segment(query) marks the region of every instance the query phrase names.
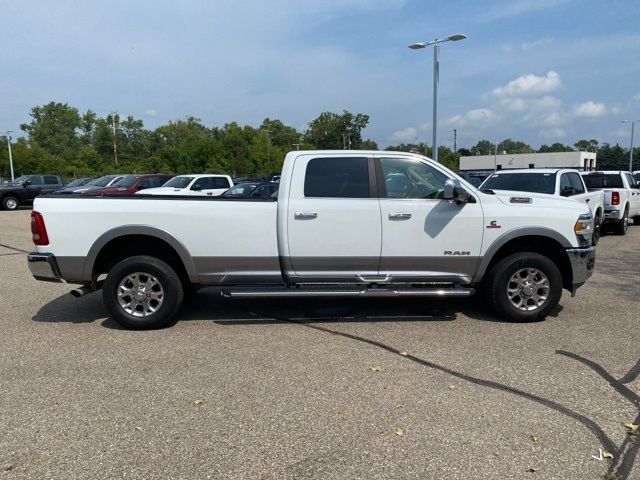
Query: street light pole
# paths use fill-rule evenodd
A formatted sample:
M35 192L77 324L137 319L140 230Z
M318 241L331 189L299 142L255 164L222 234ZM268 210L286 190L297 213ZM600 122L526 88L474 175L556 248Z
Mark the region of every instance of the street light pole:
M11 177L11 181L13 182L15 178L14 177L14 171L12 159L11 137L9 134L13 132L12 130L8 130L3 132L2 133L6 136L8 149L9 157L10 171Z
M409 48L415 50L424 48L433 45L434 49L433 83L433 118L432 133L433 137L432 142L432 157L434 161L438 162L437 126L438 87L439 81L439 44L450 41L458 41L466 39L468 36L461 34L455 34L441 40L436 38L436 39L430 42L420 42L409 45Z
M636 122L640 122L640 118L636 120L622 120L622 123L631 123L631 137L630 144L629 165L629 172L632 173L633 171L633 157L634 143L633 145L634 139L634 127Z

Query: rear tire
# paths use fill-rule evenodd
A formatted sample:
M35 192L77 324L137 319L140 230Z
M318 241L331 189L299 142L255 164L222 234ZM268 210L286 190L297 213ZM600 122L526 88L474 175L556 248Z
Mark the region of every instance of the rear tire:
M485 282L487 298L500 316L506 320L514 322L531 322L544 319L558 303L561 296L563 283L561 273L553 261L546 257L536 253L527 252L510 255L498 262L492 269Z
M19 207L20 203L18 199L12 196L8 196L2 199L2 205L3 209L8 210L15 210Z
M627 206L624 212L623 217L620 221L616 222L613 226L614 233L617 235L624 235L627 233L629 220L629 211Z
M139 330L162 328L170 324L181 305L184 297L182 282L174 269L164 262L156 258L147 256L134 256L120 262L110 269L103 287L103 301L112 318L125 328Z

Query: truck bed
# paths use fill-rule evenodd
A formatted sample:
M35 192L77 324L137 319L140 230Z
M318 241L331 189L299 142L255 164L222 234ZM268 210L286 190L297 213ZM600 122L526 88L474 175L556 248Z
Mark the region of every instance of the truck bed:
M123 235L140 235L147 231L159 231L176 250L184 249L191 264L190 278L194 283L242 283L245 278L279 281L281 279L276 232L277 203L275 199L232 199L221 197L136 196L125 198L69 196L47 196L36 199L34 210L43 214L51 246L55 244L55 254L64 278L87 281L87 266L93 262L92 254L99 244L103 246L111 239ZM48 253L50 246L39 246L37 252Z

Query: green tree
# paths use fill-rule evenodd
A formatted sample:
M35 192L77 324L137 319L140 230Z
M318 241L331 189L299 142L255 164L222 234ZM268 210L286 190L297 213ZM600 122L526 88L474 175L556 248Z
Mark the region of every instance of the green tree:
M309 124L308 128L303 137L304 142L314 145L319 149L343 149L345 145L345 139L342 135L350 135L351 148L358 149L362 143L362 130L369 124L369 116L364 114L353 114L345 110L342 114L327 112L323 112Z
M599 148L599 142L594 139L589 140L580 140L574 144L575 149L579 151L597 152Z
M540 153L566 152L575 151L572 147L556 142L549 146L545 144L541 145L537 152Z
M511 139L506 139L498 144L498 153L505 152L508 154L521 154L534 153L535 151L531 146L523 142L519 141L515 141Z
M47 152L54 155L59 154L66 150L77 151L80 145L79 129L83 126L81 117L77 109L72 107L65 103L51 102L45 105L33 107L30 112L31 122L20 125L21 129L29 135L30 142L36 144Z
M489 155L494 153L495 144L487 140L480 140L477 144L470 149L471 155Z

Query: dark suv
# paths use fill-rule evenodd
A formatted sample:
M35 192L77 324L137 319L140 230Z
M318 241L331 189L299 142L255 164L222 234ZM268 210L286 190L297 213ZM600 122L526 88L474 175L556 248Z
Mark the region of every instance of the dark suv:
M43 189L51 190L63 187L64 183L60 177L53 175L24 175L17 178L12 182L5 185L0 185L0 205L3 209L10 210L15 210L21 205L28 204L32 204L34 199L40 194Z
M174 175L158 174L142 174L140 175L126 175L119 181L112 186L93 190L87 193L91 195L102 196L133 196L137 191L149 188L159 187L171 179Z

